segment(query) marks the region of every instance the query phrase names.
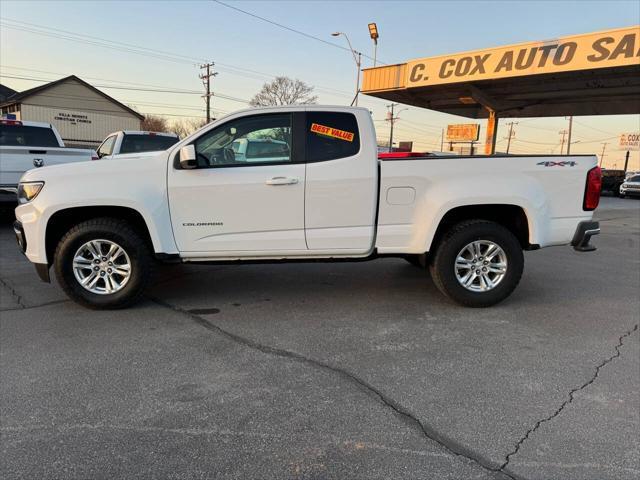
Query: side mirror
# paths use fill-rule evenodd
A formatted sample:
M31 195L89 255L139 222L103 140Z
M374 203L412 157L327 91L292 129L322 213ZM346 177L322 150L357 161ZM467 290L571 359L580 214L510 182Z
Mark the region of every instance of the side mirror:
M182 169L193 169L197 167L196 153L194 145L188 145L181 148L179 153L180 157L180 165Z

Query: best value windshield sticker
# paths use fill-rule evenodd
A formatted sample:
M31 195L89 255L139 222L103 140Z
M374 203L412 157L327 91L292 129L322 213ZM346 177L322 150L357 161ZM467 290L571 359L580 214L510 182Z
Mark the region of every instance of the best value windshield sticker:
M310 131L318 134L346 141L352 142L354 138L354 133L337 129L335 128L315 123L312 123Z

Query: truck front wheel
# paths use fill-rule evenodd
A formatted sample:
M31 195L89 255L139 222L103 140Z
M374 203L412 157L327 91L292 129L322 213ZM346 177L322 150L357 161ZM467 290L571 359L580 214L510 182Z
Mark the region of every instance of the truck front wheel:
M76 302L86 307L96 309L114 309L126 307L139 300L151 276L153 263L148 245L141 235L126 222L111 218L97 218L80 223L69 230L60 241L57 246L54 259L54 267L58 281L67 295Z
M455 225L445 234L437 246L435 255L430 265L431 274L438 289L449 298L462 305L472 307L487 307L502 301L511 294L519 282L524 268L524 259L521 245L513 233L497 223L483 220L470 220Z

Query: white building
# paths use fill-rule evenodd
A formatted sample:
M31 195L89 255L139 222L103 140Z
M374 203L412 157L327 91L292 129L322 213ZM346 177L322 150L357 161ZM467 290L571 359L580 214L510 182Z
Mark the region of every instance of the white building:
M120 130L140 130L144 116L136 111L112 98L76 76L72 75L56 81L8 96L0 105L1 114L13 113L18 120L44 122L53 124L59 132L66 146L96 148L109 133Z

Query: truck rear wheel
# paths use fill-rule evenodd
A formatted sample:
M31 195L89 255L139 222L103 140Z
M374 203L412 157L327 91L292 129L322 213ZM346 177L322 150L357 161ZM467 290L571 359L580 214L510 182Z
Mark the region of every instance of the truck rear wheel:
M112 309L123 308L136 302L141 296L151 276L153 263L149 248L145 239L126 222L111 218L97 218L80 223L67 232L57 246L54 259L54 266L57 278L66 294L74 301L86 307L96 309Z
M436 286L447 297L462 305L472 307L486 307L496 304L508 297L516 287L522 275L524 266L524 257L519 241L512 232L497 223L483 220L470 220L455 225L445 234L437 246L435 255L430 265L430 270Z

